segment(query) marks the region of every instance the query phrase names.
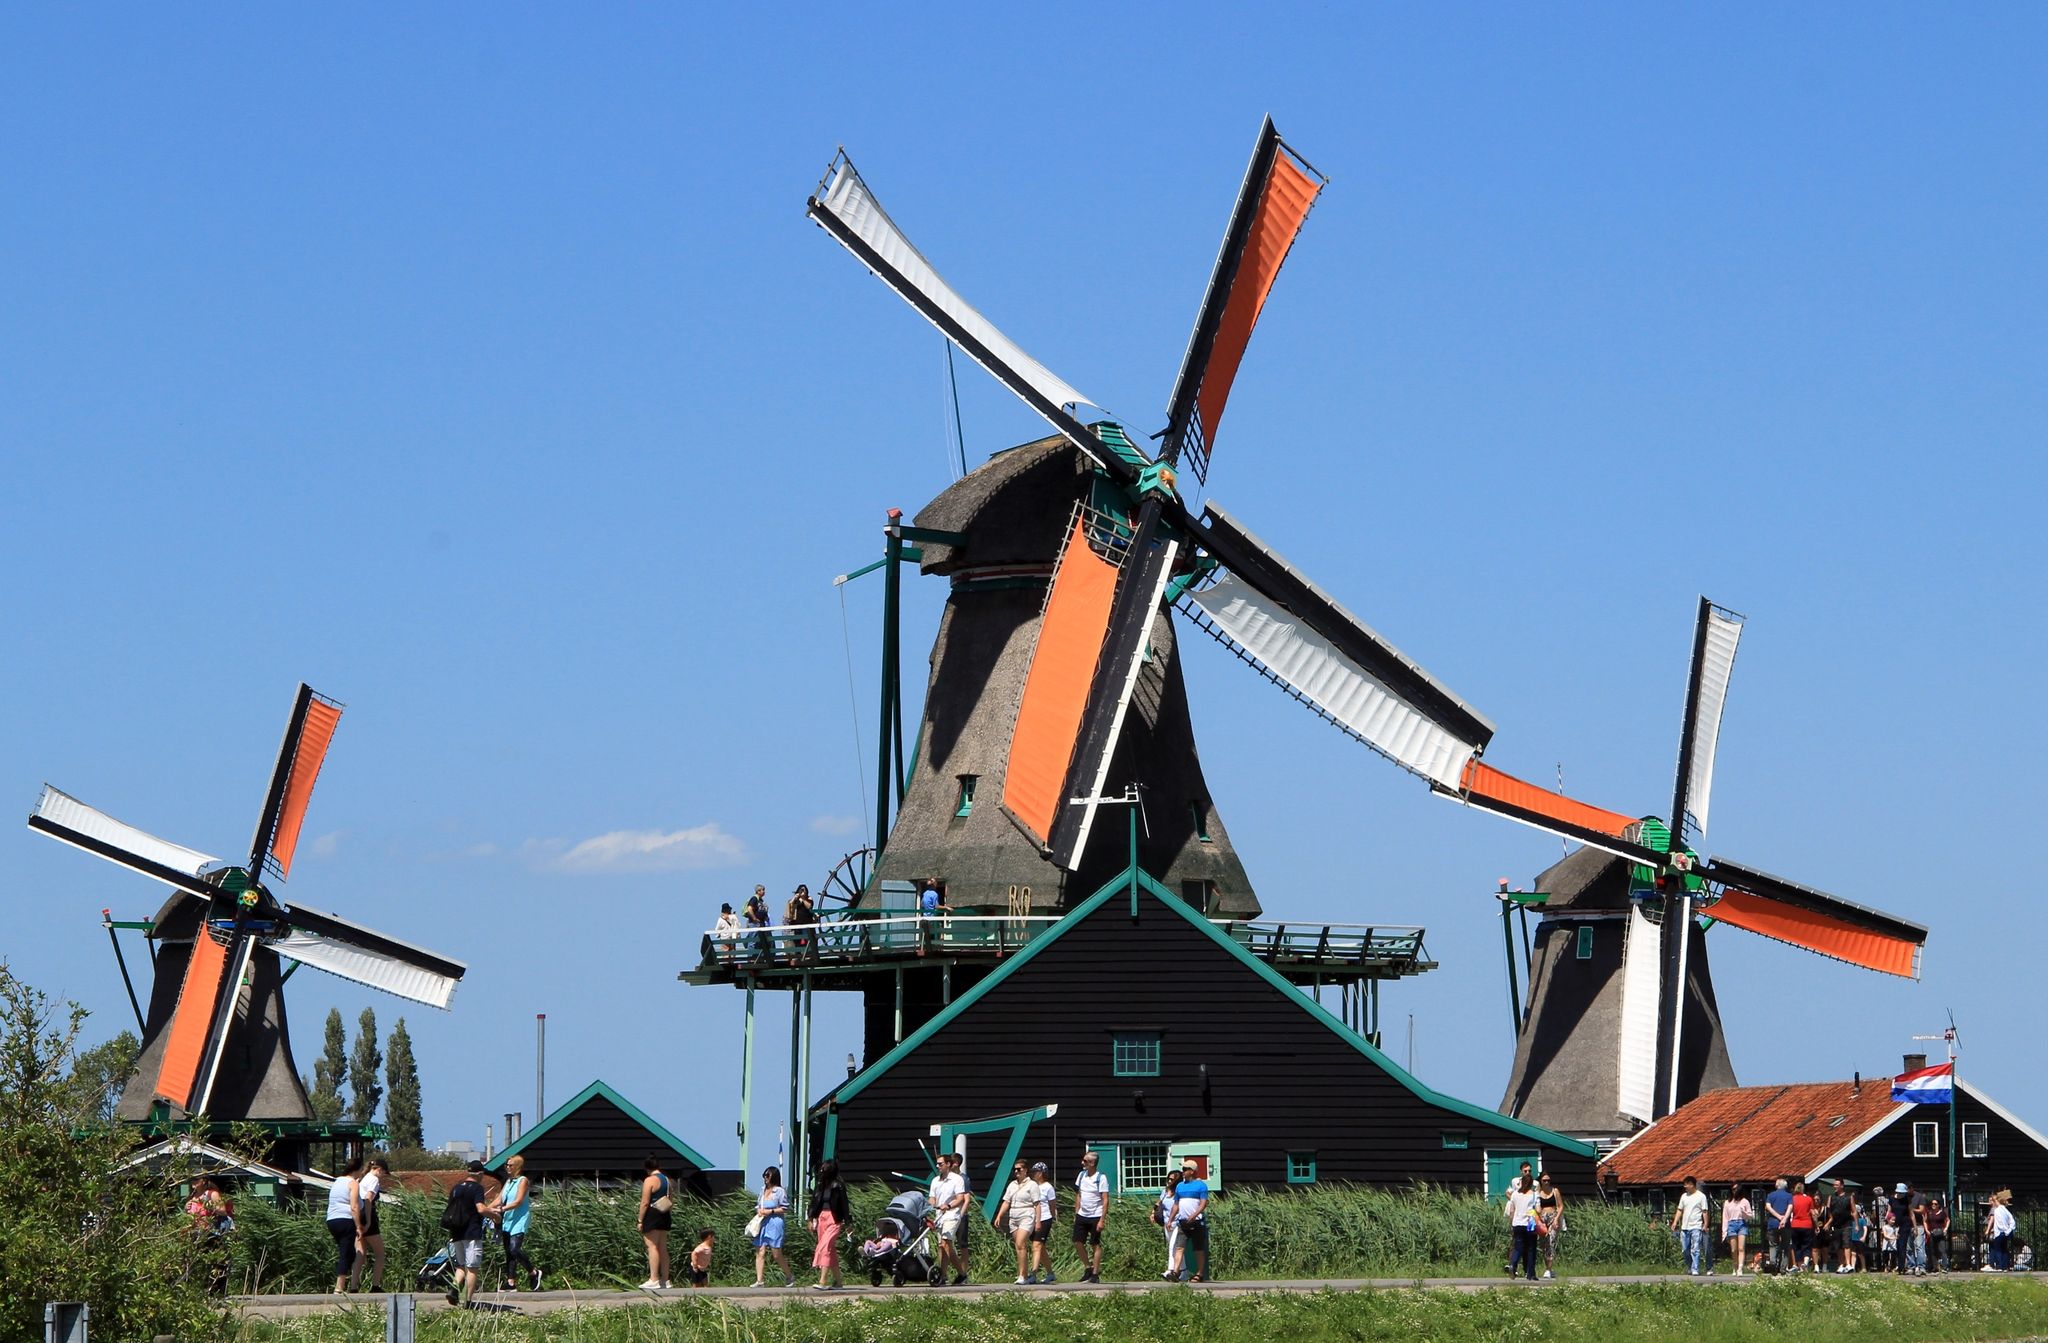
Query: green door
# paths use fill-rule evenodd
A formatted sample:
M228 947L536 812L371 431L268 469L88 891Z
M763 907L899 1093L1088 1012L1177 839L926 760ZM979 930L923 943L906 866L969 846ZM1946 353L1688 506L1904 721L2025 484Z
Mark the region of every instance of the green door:
M1114 1193L1121 1193L1118 1171L1118 1159L1119 1147L1113 1143L1104 1144L1088 1143L1087 1148L1098 1156L1098 1171L1107 1178L1109 1189Z
M1520 1165L1525 1161L1530 1162L1538 1174L1541 1169L1540 1151L1533 1149L1490 1149L1485 1150L1486 1192L1488 1199L1503 1198L1514 1180L1519 1176Z

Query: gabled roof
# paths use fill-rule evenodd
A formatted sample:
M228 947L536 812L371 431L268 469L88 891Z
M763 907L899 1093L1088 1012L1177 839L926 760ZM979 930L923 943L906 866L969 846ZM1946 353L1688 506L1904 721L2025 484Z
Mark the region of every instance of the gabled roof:
M1781 1176L1807 1177L1821 1172L1914 1106L1891 1101L1889 1076L1877 1076L1858 1083L1850 1081L1725 1088L1708 1091L1620 1145L1602 1164L1602 1174L1623 1186L1673 1185L1689 1174L1708 1184L1766 1184Z
M711 1163L600 1079L595 1081L500 1151L486 1163L486 1169L495 1173L501 1171L506 1160L537 1142L568 1117L594 1099L601 1098L615 1106L669 1148L689 1161L700 1171L712 1169Z
M1137 875L1141 896L1153 900L1187 922L1385 1073L1426 1103L1566 1152L1589 1157L1597 1154L1593 1146L1498 1112L1432 1091L1373 1045L1141 870ZM842 1083L816 1104L821 1109L852 1099L964 1013L1020 968L1040 956L1109 901L1131 899L1131 870L1127 868L1048 930L1037 937L875 1063Z

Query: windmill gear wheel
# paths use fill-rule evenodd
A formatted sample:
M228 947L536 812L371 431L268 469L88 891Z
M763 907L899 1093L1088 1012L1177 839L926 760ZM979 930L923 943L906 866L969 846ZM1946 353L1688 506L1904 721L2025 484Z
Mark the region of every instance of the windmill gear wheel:
M833 866L817 888L815 902L819 911L848 909L856 902L871 880L878 851L872 846L866 846L845 855Z

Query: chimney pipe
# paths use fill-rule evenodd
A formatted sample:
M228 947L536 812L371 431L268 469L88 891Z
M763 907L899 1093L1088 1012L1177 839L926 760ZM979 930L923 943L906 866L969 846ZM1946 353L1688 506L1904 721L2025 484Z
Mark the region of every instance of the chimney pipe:
M1908 1053L1903 1056L1904 1067L1903 1071L1908 1072L1918 1071L1927 1067L1927 1055L1923 1053Z
M1860 1069L1853 1074L1852 1091L1852 1097L1860 1097L1861 1084Z

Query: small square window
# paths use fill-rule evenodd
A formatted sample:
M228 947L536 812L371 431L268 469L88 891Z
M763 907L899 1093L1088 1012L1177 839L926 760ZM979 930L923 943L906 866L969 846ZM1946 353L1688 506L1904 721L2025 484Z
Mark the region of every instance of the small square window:
M1157 1077L1161 1074L1162 1035L1158 1032L1118 1032L1113 1034L1113 1077Z
M955 817L965 817L970 814L973 806L978 776L962 774L959 778L959 790L955 813Z
M1443 1149L1452 1150L1467 1150L1469 1146L1469 1132L1461 1130L1443 1130L1441 1134L1441 1144Z
M1939 1123L1922 1121L1913 1123L1913 1155L1917 1158L1931 1158L1939 1156Z
M1577 930L1576 951L1576 958L1582 960L1589 960L1593 957L1594 929L1589 925L1583 925Z
M1168 1144L1126 1143L1119 1147L1117 1161L1119 1192L1163 1190L1169 1163Z
M1286 1182L1291 1185L1304 1185L1316 1183L1316 1153L1312 1151L1290 1151L1287 1155Z
M1988 1123L1980 1122L1972 1123L1966 1122L1961 1125L1961 1155L1967 1158L1981 1158L1988 1157Z

